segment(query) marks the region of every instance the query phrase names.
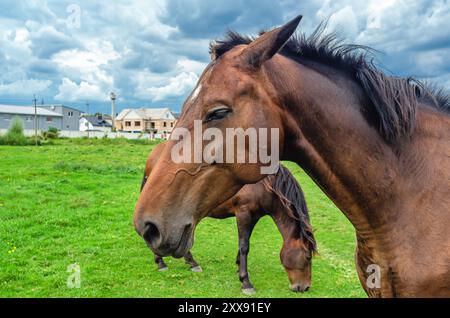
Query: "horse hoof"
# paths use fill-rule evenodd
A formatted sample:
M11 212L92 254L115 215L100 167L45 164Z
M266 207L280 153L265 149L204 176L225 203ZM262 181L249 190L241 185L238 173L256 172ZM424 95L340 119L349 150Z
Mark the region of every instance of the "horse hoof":
M194 266L196 267L192 267L189 269L193 272L202 272L202 268L199 266Z
M167 271L169 268L167 267L161 267L163 268L159 268L158 271L161 272Z
M247 295L252 295L256 293L256 290L253 288L244 288L242 289L242 293L243 293Z

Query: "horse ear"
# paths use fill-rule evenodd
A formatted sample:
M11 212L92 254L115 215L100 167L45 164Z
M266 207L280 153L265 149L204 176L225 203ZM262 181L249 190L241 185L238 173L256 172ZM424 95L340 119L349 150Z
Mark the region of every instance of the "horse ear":
M241 57L246 64L252 66L250 67L258 68L266 61L272 58L276 53L280 51L291 36L293 34L302 18L302 16L300 15L295 18L284 25L271 31L264 33L258 38L248 45L248 47L241 53Z

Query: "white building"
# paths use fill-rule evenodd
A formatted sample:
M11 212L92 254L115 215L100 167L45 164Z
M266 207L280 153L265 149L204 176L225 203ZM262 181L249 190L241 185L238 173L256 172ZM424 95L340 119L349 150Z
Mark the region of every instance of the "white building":
M82 131L94 131L111 132L112 130L112 126L110 122L105 119L100 115L96 116L82 116L79 121L79 130Z
M115 126L117 131L134 132L147 132L159 134L170 134L175 126L176 122L176 118L173 112L168 108L141 108L137 109L123 109L115 119Z

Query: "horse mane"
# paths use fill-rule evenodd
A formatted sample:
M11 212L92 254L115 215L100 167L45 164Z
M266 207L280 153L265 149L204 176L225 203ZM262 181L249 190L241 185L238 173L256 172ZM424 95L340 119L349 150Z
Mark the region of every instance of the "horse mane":
M287 210L289 216L299 222L300 237L308 242L307 243L308 248L311 252L315 253L317 249L316 243L310 223L308 210L303 192L300 186L290 171L284 166L280 165L278 171L275 175L271 175L262 180L265 189L276 195L282 204Z
M297 34L291 37L279 53L298 62L313 68L317 67L314 63L319 63L346 73L359 84L366 95L373 110L373 116L378 125L378 131L385 141L391 144L396 144L404 137L410 137L414 131L417 108L420 102L443 113L450 114L450 97L448 92L412 78L404 78L387 75L375 66L373 59L375 50L367 46L348 44L344 44L342 39L338 37L336 33L324 34L328 21L323 21L308 38L303 34ZM238 45L251 43L255 38L242 35L229 30L225 39L210 43L210 52L216 59Z

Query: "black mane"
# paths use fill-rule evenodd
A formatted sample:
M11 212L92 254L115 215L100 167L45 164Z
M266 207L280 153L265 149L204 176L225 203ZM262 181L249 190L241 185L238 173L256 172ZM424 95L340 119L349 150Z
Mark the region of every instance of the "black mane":
M334 33L324 34L326 22L320 24L308 38L304 34L292 36L279 53L300 63L317 62L348 73L362 88L369 100L374 112L381 136L389 143L394 144L405 136L411 136L414 130L416 113L419 102L423 103L443 113L450 114L450 96L444 90L422 83L414 78L403 78L386 75L374 65L373 60L374 49L365 46L350 44L343 44L342 40ZM210 52L216 59L238 45L251 43L255 38L241 35L229 30L225 39L213 42L210 46Z

